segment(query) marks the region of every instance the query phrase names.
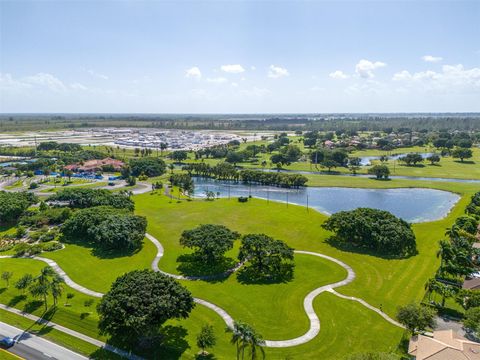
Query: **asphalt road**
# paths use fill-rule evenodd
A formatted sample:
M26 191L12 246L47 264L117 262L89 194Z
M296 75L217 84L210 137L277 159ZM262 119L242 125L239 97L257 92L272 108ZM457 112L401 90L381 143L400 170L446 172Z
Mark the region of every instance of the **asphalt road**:
M24 331L20 329L4 323L0 321L0 336L2 337L6 336L14 338L16 342L16 345L6 350L25 359L32 360L52 360L56 359L61 360L65 359L72 360L82 360L89 359L70 350L42 338Z

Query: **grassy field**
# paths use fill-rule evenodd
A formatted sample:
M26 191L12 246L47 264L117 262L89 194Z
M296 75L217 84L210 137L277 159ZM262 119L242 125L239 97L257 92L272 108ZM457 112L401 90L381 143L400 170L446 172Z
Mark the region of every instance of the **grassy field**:
M223 224L244 234L262 232L285 241L295 249L315 251L333 256L352 266L358 276L353 283L336 290L344 294L360 297L394 317L398 305L423 298L425 281L436 271L439 262L435 255L444 231L463 211L471 195L479 188L475 184L431 183L396 179L385 182L362 178L344 178L332 176L312 175L311 181L323 186L379 187L411 187L420 185L458 192L462 197L447 217L439 221L412 225L417 238L418 254L407 259L391 260L356 252L347 252L331 246L325 241L330 235L319 226L327 217L317 212L300 207L253 199L243 204L233 199L222 199L210 202L200 200L175 202L158 192L134 196L137 214L146 215L149 221L148 232L160 240L166 251L159 265L165 271L180 273L182 268L179 256L190 253L178 243L181 232L203 223ZM183 282L195 296L218 304L235 318L249 322L257 328L264 337L271 340L292 338L302 335L309 327L302 305L304 296L316 287L345 278L345 270L334 263L308 255L296 255L295 277L292 282L273 284L241 284L234 274L224 281L214 282L199 281ZM266 349L268 359L305 358L339 359L346 354L370 350L395 351L403 336L403 332L360 304L341 299L325 292L316 299L314 305L322 323L321 334L307 344L287 349ZM73 280L93 290L105 292L117 276L136 268L149 268L157 249L146 239L143 248L136 254L118 257L108 254L97 253L91 248L68 243L64 250L41 255L56 260ZM220 359L233 358L235 348L228 343L229 337L224 333L225 325L215 312L198 305L187 320L167 322L171 339L164 348L155 350L165 359L193 359L198 350L195 345L195 337L203 323L212 323L219 342L212 352ZM71 307L60 306L52 320L97 338L96 314L80 320L85 296L76 293ZM7 264L18 277L27 272L35 273L44 265L40 262L21 259L2 259L0 264ZM0 295L0 302L7 303L18 294L10 287ZM235 258L239 242L227 255ZM21 309L27 304L28 299L15 305ZM343 179L348 180L345 184L338 182ZM39 313L43 310L39 308L33 311Z
M480 166L477 165L480 161L480 148L472 148L473 153L473 157L462 162L458 159L450 157L442 157L440 162L435 165L431 165L427 160L417 166L407 166L397 161L390 160L384 163L390 168L391 175L423 177L457 178L460 179L480 179ZM412 147L408 148L399 148L392 151L386 151L374 149L356 151L348 155L352 157L379 156L383 155L402 154L417 152L422 153L426 152L431 153L436 152L435 148L427 147ZM266 161L267 165L265 168L276 169L276 166L270 162L271 155L277 152L271 154L265 153L258 154L255 161L240 163L237 165L246 168L261 168L262 161ZM307 161L300 161L282 167L285 169L299 171L326 171L326 170ZM304 152L306 157L311 150L303 146L303 143L297 141L297 137L291 137L291 143L297 146ZM258 141L245 144L241 144L240 149L252 144L262 145L268 143L268 141ZM349 169L342 167L332 169L333 172L342 173L350 173ZM213 165L224 159L204 159L201 161ZM357 173L366 175L370 166L362 166ZM198 162L201 160L195 160L193 154L189 154L189 159L185 162ZM379 160L373 160L371 164L380 164ZM166 159L167 163L172 161Z

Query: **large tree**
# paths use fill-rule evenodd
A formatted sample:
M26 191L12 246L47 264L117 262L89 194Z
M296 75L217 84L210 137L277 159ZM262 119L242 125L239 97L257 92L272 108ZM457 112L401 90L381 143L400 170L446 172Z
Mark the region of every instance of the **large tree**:
M404 306L399 307L397 313L397 320L401 323L412 333L424 331L428 328L433 328L435 324L435 319L436 313L434 309L422 305L420 304L412 303Z
M118 193L113 193L109 190L103 189L75 188L68 188L70 189L65 189L50 197L49 200L56 201L64 201L68 202L70 207L75 208L85 208L97 206L109 206L121 209L127 209L132 211L134 208L134 204L127 194L122 192Z
M464 318L463 323L468 332L472 333L476 337L480 338L480 307L476 307L466 310Z
M0 224L12 222L18 219L25 211L31 205L38 202L38 198L32 193L26 192L10 192L0 191Z
M472 158L473 154L472 150L471 149L459 148L455 148L451 153L453 158L460 158L461 162L464 162L464 159L467 159Z
M63 225L61 229L66 240L71 241L78 241L89 244L90 243L104 248L113 249L134 249L140 246L145 234L147 223L145 217L135 215L127 211L104 206L90 208L77 210Z
M341 211L334 214L325 222L321 225L324 229L334 232L335 236L334 240L338 242L373 250L378 253L399 256L405 256L413 254L416 250L416 244L415 237L410 224L388 212L376 209L366 208L359 208L349 211Z
M242 243L239 252L239 261L248 261L254 273L259 276L264 277L274 277L278 275L283 275L286 264L291 272L293 268L294 250L282 241L280 240L276 240L264 234L248 234L242 237Z
M186 230L181 234L180 243L182 246L194 249L196 254L207 262L214 262L220 259L228 250L232 249L234 241L240 236L237 232L233 231L222 225L208 224L203 224L191 230Z
M158 334L160 326L170 319L187 318L194 306L193 298L190 292L174 279L161 273L148 270L136 270L125 274L115 280L109 291L103 297L97 308L100 317L99 328L102 334L109 334L116 337L134 342L139 339L152 337Z
M390 172L388 166L384 165L375 165L367 170L370 175L375 175L378 180L383 179L388 179Z
M143 174L150 177L159 176L165 173L166 169L166 165L163 160L155 157L147 157L143 158L130 159L129 165L130 163L131 172L133 176L138 176Z

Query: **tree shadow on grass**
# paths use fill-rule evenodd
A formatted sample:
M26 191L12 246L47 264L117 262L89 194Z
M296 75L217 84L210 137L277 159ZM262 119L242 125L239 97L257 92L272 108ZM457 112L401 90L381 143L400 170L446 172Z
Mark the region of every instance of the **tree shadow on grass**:
M188 331L182 326L165 325L159 329L158 333L152 336L141 338L140 339L132 338L131 334L126 334L123 336L116 338L111 338L108 340L108 344L125 350L130 351L139 356L149 359L156 359L169 360L180 359L185 351L190 347L185 337L188 335ZM95 352L94 354L105 356L101 352ZM94 358L98 358L96 356L90 355ZM107 357L100 357L105 359Z
M252 284L263 285L285 283L292 281L294 278L294 269L295 265L292 263L283 263L279 269L271 274L268 274L260 272L255 268L251 266L244 267L237 272L237 278L238 282L245 285Z
M381 253L372 249L364 247L354 245L346 242L334 236L333 236L326 239L325 242L335 248L344 252L346 252L364 255L368 255L388 260L399 259L407 259L418 254L418 249L413 252L405 255L398 255Z
M0 295L8 289L5 287L1 288L0 289Z
M453 161L460 164L475 164L475 161L471 160L463 160L465 161L458 160Z
M215 360L217 359L214 354L208 353L204 354L200 353L195 355L195 360Z
M44 305L43 301L38 300L34 300L29 302L24 305L23 311L28 313L32 313Z
M177 259L178 264L177 269L183 276L198 277L208 277L207 281L218 281L226 279L229 275L228 271L235 267L236 263L234 259L224 257L213 263L209 263L195 254L182 254Z
M11 307L14 307L19 303L27 299L27 296L25 295L17 295L10 299L10 300L7 305Z
M121 249L112 249L104 248L95 243L62 237L61 242L65 244L71 244L79 246L90 249L92 255L101 259L110 259L124 257L129 257L134 255L141 251L143 247L143 243L137 248L131 249L127 248Z

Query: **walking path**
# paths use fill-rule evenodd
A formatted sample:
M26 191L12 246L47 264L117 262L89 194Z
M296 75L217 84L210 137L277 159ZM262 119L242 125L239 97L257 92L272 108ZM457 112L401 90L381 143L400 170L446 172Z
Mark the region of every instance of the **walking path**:
M320 257L336 263L347 271L347 277L343 280L335 283L322 286L311 291L305 298L303 303L305 312L310 322L309 330L303 335L296 338L285 340L265 340L265 346L270 347L290 347L300 345L310 341L317 336L320 330L320 320L315 311L313 304L314 299L323 292L329 292L341 298L356 301L380 315L387 321L396 326L403 328L405 327L384 313L379 309L372 306L362 299L343 295L335 291L335 288L349 284L355 279L355 273L351 267L338 259L319 253L307 251L296 250L295 253ZM43 261L53 268L57 273L65 279L66 284L78 291L94 297L102 298L103 294L86 288L74 282L61 268L55 261L41 257L33 257L33 259ZM153 270L180 280L200 280L212 277L189 277L165 272L159 269L158 263L164 254L164 249L160 242L153 236L147 233L145 236L157 247L157 253L151 264ZM216 312L224 321L228 327L233 327L234 320L225 310L214 304L199 298L194 298L195 302L208 308ZM244 263L239 263L232 269L228 273L236 272ZM0 258L6 258L12 256L0 256Z
M112 346L101 341L90 337L86 335L60 325L49 321L39 317L8 306L0 303L0 308L7 311L34 321L38 323L52 328L94 345L98 347L103 348L114 353L131 360L142 360L142 358L130 353Z

